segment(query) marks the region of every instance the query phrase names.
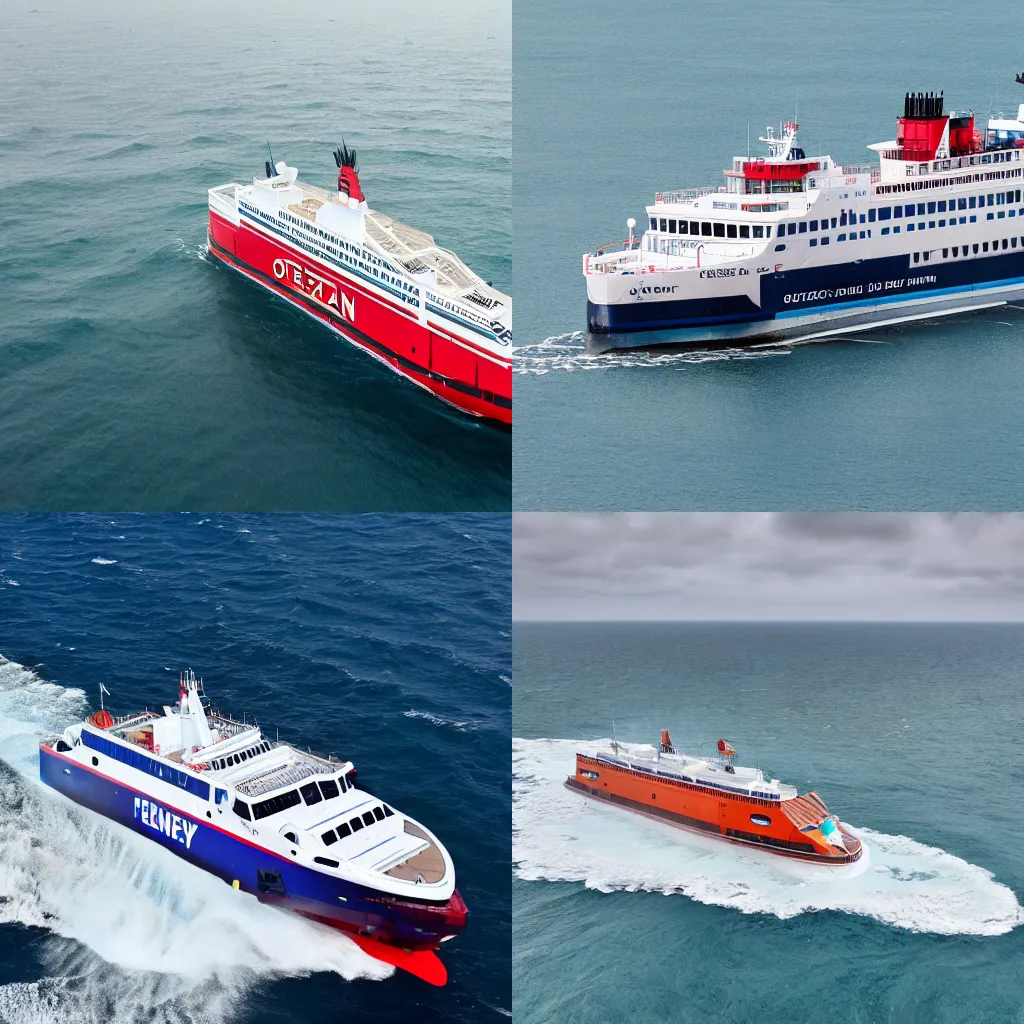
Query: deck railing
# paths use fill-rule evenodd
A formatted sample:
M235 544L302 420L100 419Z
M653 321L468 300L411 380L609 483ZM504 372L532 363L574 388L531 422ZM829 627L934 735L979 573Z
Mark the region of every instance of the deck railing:
M725 186L705 186L678 190L674 190L656 193L655 204L682 203L689 202L706 195L725 191Z

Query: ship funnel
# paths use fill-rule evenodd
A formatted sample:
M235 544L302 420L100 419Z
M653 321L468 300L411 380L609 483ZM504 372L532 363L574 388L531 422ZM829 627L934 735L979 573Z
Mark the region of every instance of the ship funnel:
M365 197L360 187L357 164L357 155L355 150L349 150L343 138L342 146L334 151L335 162L339 169L338 182L339 199L352 205L365 202Z
M674 753L675 751L668 730L664 729L661 732L661 737L660 752L669 753Z

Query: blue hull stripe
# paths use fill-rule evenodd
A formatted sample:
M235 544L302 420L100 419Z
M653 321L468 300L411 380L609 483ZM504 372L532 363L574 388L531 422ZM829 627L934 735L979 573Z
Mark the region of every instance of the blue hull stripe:
M594 333L621 333L650 330L682 330L766 322L760 333L771 333L770 321L787 322L800 317L825 315L839 319L875 307L899 305L916 300L933 301L957 297L980 297L996 289L1024 288L1024 246L1017 249L981 257L911 264L907 254L828 266L791 270L763 275L759 280L761 305L755 305L745 294L654 302L597 304L588 301L588 329ZM851 296L835 302L833 294L839 290Z
M387 894L313 870L221 829L209 819L196 817L123 782L40 745L40 777L43 782L82 805L154 841L193 864L229 882L237 879L240 888L267 903L276 905L410 948L431 948L452 931L444 928L439 916L386 902ZM260 872L278 872L284 891L260 891ZM170 815L188 824L164 830L163 824ZM438 917L436 931L427 917Z

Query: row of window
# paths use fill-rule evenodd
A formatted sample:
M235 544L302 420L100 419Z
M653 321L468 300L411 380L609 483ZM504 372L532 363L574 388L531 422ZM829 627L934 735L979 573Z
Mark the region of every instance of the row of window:
M963 210L1021 203L1021 190L1017 189L985 195L965 197L957 199L931 201L926 203L906 204L869 210L868 215L869 223L876 220L883 221L896 218L930 215L948 211Z
M262 741L261 743L231 755L216 759L210 762L210 767L214 769L222 769L235 766L270 750L272 744L268 741Z
M1023 176L1021 167L1007 170L952 176L941 178L896 183L877 186L877 194L893 194L953 185L974 184L985 181L1018 177ZM926 172L928 165L922 165Z
M351 787L342 776L337 779L313 781L302 786L297 790L290 790L286 792L249 805L246 801L236 797L233 807L234 812L246 820L259 820L303 803L310 806L325 800L336 798Z
M974 254L1011 250L1018 248L1018 237L1012 237L990 242L974 243L970 245L946 247L942 249L942 259L949 259L952 252L952 258L959 258ZM926 251L922 253L913 252L913 262L930 261L930 252ZM1020 247L1024 250L1024 236L1020 236Z
M106 737L97 735L83 728L81 736L84 745L111 758L184 790L204 800L209 800L210 792L209 784L183 771L149 756L134 747L116 742Z
M687 235L697 237L738 238L754 238L771 237L771 226L691 221L679 219L650 217L651 230L669 234Z
M370 810L355 816L348 821L341 824L335 829L328 830L321 835L322 842L328 846L341 839L346 837L387 817L393 816L393 811L386 805L378 805Z

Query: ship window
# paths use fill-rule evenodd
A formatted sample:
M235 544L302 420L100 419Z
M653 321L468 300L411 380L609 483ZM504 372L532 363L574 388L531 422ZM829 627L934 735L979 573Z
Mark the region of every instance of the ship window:
M785 244L779 244L775 246L775 251L778 252L785 250L786 247Z
M893 208L893 219L902 218L903 212L903 205L898 205Z
M737 238L737 225L733 224L727 224L727 237L732 238Z
M868 216L869 222L875 222L877 218L877 211L873 208L868 211Z
M818 221L813 219L810 223L810 231L814 232L818 230Z
M891 207L885 207L878 210L878 220L881 221L889 220L891 217Z
M847 214L845 210L842 210L840 217L840 226L846 227L847 222Z
M827 237L822 237L821 240L821 245L824 246L829 244L829 238Z
M988 194L987 203L988 206L994 206L994 198L993 194Z
M938 201L937 205L938 209L938 212L942 213L946 211L946 201Z
M750 238L750 230L749 225L739 225L739 237L744 238Z
M975 208L977 204L977 197L971 196L968 200L968 204L971 209Z
M372 811L368 811L363 813L362 818L363 822L368 826L374 824L375 819Z
M908 232L913 231L916 229L914 223L910 223L906 225L906 229Z
M331 799L337 797L339 794L337 783L333 780L324 780L319 782L319 785L325 799Z
M251 817L249 807L245 802L239 799L235 799L233 806L233 811L240 817L246 820L251 820Z
M314 862L330 867L335 868L339 868L339 862L332 859L316 856L318 857L314 857Z
M725 225L721 223L716 222L713 227L714 237L725 237Z
M676 219L669 219L668 224L668 232L673 234L677 233L676 230Z
M989 244L987 241L982 243L982 248L984 252L987 252L989 248Z
M770 225L765 227L765 236L766 238L771 236L772 228Z
M292 790L253 804L252 808L254 817L257 820L274 815L302 803L297 790Z
M897 226L893 229L894 233L899 233L901 227ZM865 238L866 232L862 230L860 233L860 237L861 239Z
M364 826L362 820L358 816L352 819L351 819L349 823L353 832L361 830Z
M799 225L799 233L807 233L807 222L802 221Z
M667 228L667 222L666 218L660 218L660 232L666 232Z
M948 258L949 254L949 252L948 248L943 248L943 259Z
M227 802L228 798L227 790L216 788L216 804L219 805Z
M974 243L972 249L973 247L973 254L977 254L979 250L979 246L978 243Z
M886 227L881 229L881 233L883 236L888 235L890 231L889 227Z
M831 218L831 227L836 229L837 225L837 219L838 218L835 217Z
M1006 239L1002 239L1002 249L1005 249L1004 250L1008 248L1008 243Z
M712 236L712 228L710 222L701 222L701 234L704 236Z
M328 846L333 844L338 840L338 836L335 831L331 829L321 835L322 842Z
M762 238L764 233L763 226L759 225L754 225L752 229L754 238Z
M322 797L318 788L315 782L312 782L300 787L299 791L306 805L313 805L321 801Z
M1016 248L1017 246L1017 238L1016 236L1012 238L1011 237L1010 243L1011 241L1011 248Z
M650 228L653 232L657 230L657 219L651 216L650 221Z
M788 234L791 235L795 234L797 231L797 227L795 223L790 223L788 226Z
M819 241L815 238L811 238L809 244L812 248L813 247L817 246L818 242Z
M923 259L925 261L929 261L930 259L930 251L926 251L922 253Z
M690 222L690 234L695 236L700 234L700 227L699 222Z
M384 814L387 817L393 816L393 812L387 805L383 805Z
M846 241L846 233L840 233L837 237L837 242L842 242Z
M382 807L378 806L373 808L373 814L375 818L379 821L384 819L385 815L383 811Z
M678 229L679 233L684 235L688 233L688 222L684 220L679 220L678 225Z
M337 827L337 834L339 838L344 838L351 835L352 830L350 826L346 821Z

